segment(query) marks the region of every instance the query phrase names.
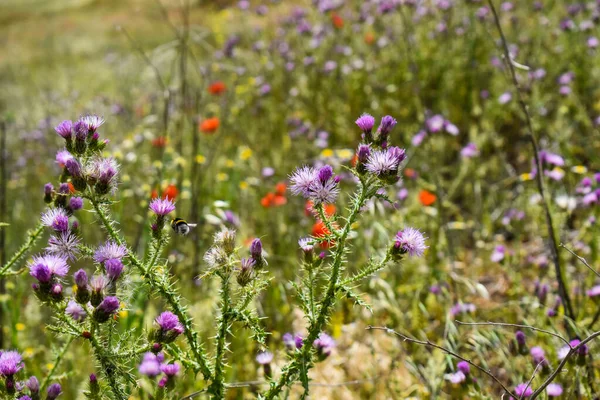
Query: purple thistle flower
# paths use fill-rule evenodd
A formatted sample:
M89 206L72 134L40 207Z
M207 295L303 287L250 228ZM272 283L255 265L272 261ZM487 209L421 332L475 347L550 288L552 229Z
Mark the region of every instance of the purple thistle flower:
M429 247L425 245L425 238L420 231L411 227L408 227L401 231L396 234L394 247L404 253L408 253L410 257L411 256L419 257L423 255L425 250Z
M356 153L357 155L357 159L359 163L364 164L366 163L371 153L371 149L369 145L367 144L360 144L358 148Z
M519 330L515 332L515 338L517 342L520 346L524 346L526 342L526 337L524 333L521 331Z
M267 365L271 363L273 359L273 355L271 352L267 351L262 351L257 354L256 358L256 362L260 364L261 365Z
M66 161L65 166L68 172L74 177L82 177L82 168L80 163L75 158L71 158Z
M370 133L374 126L375 122L375 118L369 114L365 113L364 113L355 121L356 125L366 134Z
M390 176L395 177L398 172L400 163L405 159L405 150L397 147L391 147L385 150L376 150L372 152L367 161L366 166L366 170L380 177Z
M68 272L69 268L65 258L55 255L47 254L42 256L34 256L30 264L30 274L35 277L42 283L48 282L49 280L44 281L38 278L37 274L41 274L40 278L46 277L48 273L52 276L64 277Z
M94 254L94 261L98 263L102 263L108 260L113 259L120 259L124 257L128 254L127 248L112 241L107 241L106 243L98 247Z
M87 130L88 132L93 133L105 122L104 118L101 117L96 115L87 115L85 116L80 118L80 120L83 125Z
M163 364L160 366L160 370L168 377L173 377L177 375L179 373L180 369L180 365L176 363L172 363L174 364Z
M321 332L318 337L313 343L313 347L316 349L319 354L320 358L324 359L331 354L332 349L336 346L335 340L330 336L323 332Z
M309 196L312 183L315 181L317 173L315 169L311 167L307 166L303 166L296 169L296 170L290 177L291 184L290 189L294 195L301 195L306 198Z
M378 128L378 140L380 143L386 141L388 136L390 132L395 126L397 122L394 118L388 115L387 115L382 118L382 119Z
M50 183L48 183L44 185L44 194L48 196L51 195L53 190L54 190L54 186Z
M498 102L503 105L506 104L512 100L512 94L509 92L505 92L498 98Z
M83 206L84 202L82 198L80 197L71 197L69 204L70 209L74 211L80 210Z
M319 180L321 183L325 183L330 179L333 177L333 168L329 165L325 165L318 171L317 176Z
M74 273L74 280L76 284L79 288L83 288L87 287L88 283L88 279L87 274L82 268Z
M109 259L104 262L104 266L106 271L106 276L112 281L116 281L120 276L123 270L123 265L120 259L116 258L112 259Z
M83 307L72 300L70 300L65 310L65 314L68 315L76 321L79 322L83 321L86 318L87 314Z
M548 363L547 359L546 359L544 350L540 347L539 346L535 346L530 349L530 354L532 357L534 363L537 364L547 365Z
M62 137L65 139L71 139L73 131L73 125L72 121L68 120L63 120L59 125L55 127L55 131Z
M454 373L445 374L443 378L449 381L453 384L458 384L464 382L466 379L466 375L460 370Z
M563 391L563 389L561 385L556 383L550 383L546 388L546 392L549 397L558 397L562 395Z
M431 133L435 133L439 132L444 128L445 120L443 116L439 114L437 114L427 119L425 123L426 129Z
M62 194L69 194L70 190L68 183L61 183L59 186L58 192Z
M597 286L594 286L590 289L586 291L586 295L589 297L596 297L600 296L600 285L595 285Z
M20 397L19 396L18 400L32 400L30 396L25 395Z
M103 275L96 275L91 278L90 282L90 286L92 290L96 292L100 292L104 290L108 284L108 282L107 278Z
M61 232L65 232L69 230L69 218L66 210L61 207L52 208L43 213L41 218L42 222L45 226L50 227L56 231Z
M171 200L167 198L163 199L157 198L151 202L149 207L152 212L159 216L165 216L175 210L175 203L171 201Z
M95 310L94 315L97 321L101 323L106 322L111 316L113 314L119 309L120 305L119 300L114 296L106 296L102 301Z
M21 356L18 352L14 351L8 351L0 353L0 375L7 377L11 377L23 368L22 360Z
M299 335L292 335L294 334L288 332L288 333L284 334L282 338L283 342L288 349L295 349L293 348L299 349L302 347L303 343L303 338Z
M470 303L456 303L450 310L451 315L454 316L465 313L471 313L475 312L476 308L474 304Z
M116 179L119 169L118 163L112 158L95 158L90 164L89 170L87 171L89 176L96 180L96 192L102 195L106 194L116 186Z
M240 262L240 266L239 271L237 277L237 281L241 286L245 286L250 283L254 276L254 272L256 263L254 259L250 258L242 258Z
M165 311L158 316L155 321L159 326L160 330L166 333L172 331L178 335L184 332L184 327L180 322L177 316L171 312Z
M139 373L146 376L151 377L155 377L161 373L160 368L161 367L156 355L150 352L144 353L143 359L141 363L138 368Z
M531 396L532 393L533 395L533 391L529 384L525 383L521 383L515 387L515 394L522 397L527 397Z
M309 253L313 251L314 247L314 239L313 239L309 237L305 237L298 240L298 243L300 247L305 253Z
M35 394L39 392L40 386L38 379L34 376L32 376L25 382L25 386L30 390L32 394Z
M63 167L67 166L67 161L75 159L74 158L70 152L66 150L61 150L57 152L55 160L56 160L56 163Z
M490 258L491 262L498 262L502 261L505 257L506 253L506 249L504 245L500 245L496 246Z
M584 356L588 354L589 350L588 346L584 344L584 345L580 347L577 349L577 353L582 356ZM569 343L572 348L579 346L581 342L579 339L573 339L575 340L571 340Z
M459 372L460 370L463 374L468 375L470 372L470 364L465 361L461 361L457 364L457 368Z
M47 252L53 255L62 257L68 260L76 260L80 252L79 245L81 240L75 235L69 232L61 232L57 234L50 237L48 241L48 245L45 249Z
M460 153L463 158L470 158L475 157L479 155L479 151L474 143L470 142L472 143L467 144L461 151Z

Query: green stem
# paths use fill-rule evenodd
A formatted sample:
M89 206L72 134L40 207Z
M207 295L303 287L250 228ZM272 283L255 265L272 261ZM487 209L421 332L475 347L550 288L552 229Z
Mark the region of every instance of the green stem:
M317 338L322 331L330 315L330 311L335 301L335 297L336 291L339 285L339 279L340 271L346 250L346 241L349 234L355 221L358 216L363 205L368 196L370 188L369 182L361 180L359 195L355 202L353 207L336 244L336 250L331 269L331 275L326 293L321 303L318 308L319 312L317 318L313 319L309 328L309 333L301 350L296 352L291 362L283 369L282 374L277 382L273 382L269 390L265 395L265 399L270 400L279 394L283 388L291 384L299 369L309 361L312 357L312 344Z
M7 273L8 270L14 265L23 257L27 254L27 253L35 244L41 235L45 226L40 222L32 231L28 232L28 239L26 243L22 246L0 270L0 277L6 275L10 275L13 273Z
M195 368L195 372L201 371L205 380L211 380L211 373L206 356L198 340L198 334L193 328L191 319L187 313L185 307L181 304L179 294L175 291L170 283L168 278L160 276L154 268L146 268L129 248L127 258L138 270L149 286L156 289L162 295L178 317L185 329L184 333L199 367ZM106 230L111 238L120 245L124 245L124 241L116 231L113 225L114 223L108 217L102 208L94 198L88 197L95 211L100 218Z
M226 346L226 338L230 316L230 310L229 306L231 301L230 294L230 287L229 276L222 276L221 301L221 314L219 322L219 326L217 336L217 344L215 360L214 378L208 392L211 393L215 399L223 399L225 394L224 376L224 354Z
M63 347L57 355L54 361L52 368L48 373L44 379L40 387L40 392L44 393L48 385L54 374L61 362L69 347L75 338L74 336L70 336L67 340Z

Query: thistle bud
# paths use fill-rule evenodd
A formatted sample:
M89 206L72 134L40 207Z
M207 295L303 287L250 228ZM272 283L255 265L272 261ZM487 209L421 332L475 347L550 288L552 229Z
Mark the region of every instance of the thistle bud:
M108 296L97 306L94 312L94 318L97 322L102 323L106 322L119 308L120 304L118 298L113 296Z
M254 276L254 268L255 262L252 258L248 259L244 258L241 261L241 265L237 275L237 281L240 286L245 286L253 280Z
M44 187L44 201L47 205L48 204L52 202L52 195L54 188L52 184L51 183L47 183Z
M227 255L231 255L235 250L236 238L236 233L232 230L224 229L215 235L215 240L214 238L215 245L220 246L224 250Z

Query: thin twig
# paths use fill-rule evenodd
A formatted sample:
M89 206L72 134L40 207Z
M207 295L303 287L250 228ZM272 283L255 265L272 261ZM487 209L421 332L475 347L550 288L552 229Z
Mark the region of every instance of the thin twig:
M491 378L507 393L514 398L517 398L518 396L512 392L494 375L489 371L474 363L470 360L461 356L458 354L452 351L434 343L428 340L424 341L409 337L405 335L386 327L377 327L369 326L365 329L370 330L379 330L384 331L387 333L395 335L399 337L404 341L427 346L435 348L449 355L466 362L470 365L482 372Z
M565 308L565 313L568 318L575 320L575 316L568 293L568 289L564 280L562 274L558 252L558 244L556 238L551 214L545 194L541 161L539 155L539 148L536 137L533 130L531 118L526 104L522 97L514 66L511 60L508 44L502 29L499 18L492 0L487 0L493 15L495 23L501 39L506 60L515 89L519 104L525 116L528 132L527 136L533 149L535 162L537 170L536 176L536 180L538 191L541 197L542 206L545 214L546 223L551 246L550 245L551 254L555 268L555 272L559 287L559 294Z
M543 329L534 327L529 325L508 323L494 322L489 321L487 322L464 322L456 320L454 321L460 325L481 326L496 326L511 327L522 328L548 334L557 338L564 342L565 344L569 345L569 341L560 335L550 331Z
M586 260L586 259L578 255L562 243L559 245L581 261L586 267L598 277L600 278L600 273L598 272L592 267L590 265Z
M522 400L526 392L527 388L531 387L531 384L536 375L539 368L546 360L544 359L537 364L531 377L527 383L519 398L519 400Z

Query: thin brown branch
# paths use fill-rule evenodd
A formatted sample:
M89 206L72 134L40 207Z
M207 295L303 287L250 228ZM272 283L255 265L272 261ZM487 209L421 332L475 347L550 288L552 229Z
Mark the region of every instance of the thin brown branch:
M578 259L592 272L598 277L600 278L600 273L595 270L586 260L586 259L580 256L573 251L567 247L562 243L559 245L566 250Z
M535 331L543 333L548 334L557 338L564 342L565 344L569 345L569 341L560 335L556 333L543 329L534 327L529 325L520 324L504 323L487 321L489 322L464 322L456 320L454 321L460 325L475 326L493 326L510 327L521 328Z

